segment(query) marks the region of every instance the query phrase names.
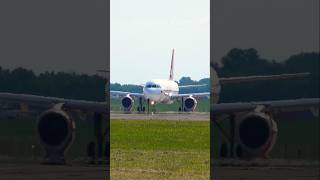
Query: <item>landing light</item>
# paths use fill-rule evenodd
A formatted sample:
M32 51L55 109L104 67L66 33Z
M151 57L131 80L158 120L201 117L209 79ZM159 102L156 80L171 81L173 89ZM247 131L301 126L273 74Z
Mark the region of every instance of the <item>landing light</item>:
M154 105L155 102L153 101L151 101L151 105Z

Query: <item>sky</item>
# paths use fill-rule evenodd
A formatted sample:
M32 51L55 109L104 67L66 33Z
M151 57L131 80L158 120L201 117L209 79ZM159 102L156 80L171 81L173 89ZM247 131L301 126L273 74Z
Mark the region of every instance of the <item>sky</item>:
M235 47L240 48L256 48L261 57L271 60L283 61L293 54L304 52L319 51L319 6L319 0L240 0L213 0L211 6L212 17L211 22L211 41L212 51L211 55L214 61L220 61L222 56L224 56L230 49Z
M147 0L111 0L110 25L110 66L111 70L110 78L112 82L139 84L144 83L148 80L155 78L169 78L171 52L173 47L175 51L174 77L177 81L183 76L189 76L193 79L197 80L209 77L210 45L210 4L209 0L163 0L159 1Z
M104 69L108 68L109 34L109 19L108 14L109 8L105 0L56 0L52 1L34 0L2 0L0 3L0 67L12 69L18 67L22 67L33 70L37 73L47 71L61 71L82 73L89 74L95 74L97 69Z

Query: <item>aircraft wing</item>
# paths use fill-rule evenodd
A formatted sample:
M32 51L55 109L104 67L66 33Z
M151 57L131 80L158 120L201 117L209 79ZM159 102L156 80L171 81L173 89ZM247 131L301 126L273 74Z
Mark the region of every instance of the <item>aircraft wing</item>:
M286 74L274 75L266 75L250 76L236 77L224 78L220 78L219 80L220 84L232 84L236 83L249 82L267 80L285 79L302 78L306 77L310 75L310 73L306 72L303 73Z
M77 110L88 111L92 112L103 113L105 114L109 112L109 105L105 102L99 102L80 100L66 99L62 98L50 97L34 95L26 94L3 93L2 93L1 91L0 96L0 101L7 102L12 102L27 105L46 108L51 108L55 105L58 104L62 104L62 108L67 109Z
M303 99L281 100L270 101L258 102L248 102L228 103L224 103L214 104L211 108L212 113L216 115L223 114L252 111L256 110L257 108L261 108L272 112L281 111L302 110L313 110L314 113L319 113L318 110L319 112L320 99L318 98L303 98Z
M110 96L117 97L121 97L129 95L133 97L143 97L145 96L141 93L135 93L120 91L110 91Z
M209 98L210 96L210 92L203 92L201 93L195 93L183 94L179 94L171 95L172 98L187 97L202 98Z
M197 87L201 87L209 85L207 84L200 84L198 85L183 85L178 87L180 88L184 88Z

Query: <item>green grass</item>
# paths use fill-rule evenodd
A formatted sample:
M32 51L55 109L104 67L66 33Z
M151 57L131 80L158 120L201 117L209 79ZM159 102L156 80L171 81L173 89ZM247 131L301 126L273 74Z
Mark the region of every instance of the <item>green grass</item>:
M0 156L10 156L22 158L35 156L38 157L42 157L44 152L41 146L37 135L36 126L37 122L36 118L25 118L9 119L0 119ZM77 120L76 123L76 132L75 139L72 145L67 154L67 159L72 159L80 156L82 157L86 156L86 146L89 141L95 140L95 137L93 135L93 121L89 121ZM33 151L31 147L33 145L35 145L35 149Z
M199 122L195 121L189 122L183 121L161 120L112 120L111 123L111 143L112 141L111 148L118 148L126 150L134 149L149 150L202 150L209 149L209 122Z
M319 160L320 156L319 151L320 153L320 122L318 118L313 119L297 120L291 121L293 120L282 120L278 121L278 135L276 143L271 153L271 157L283 158L287 159L302 159L315 160ZM300 156L299 154L298 150L300 152Z
M157 179L205 179L209 179L209 164L210 160L209 149L209 122L202 122L198 121L188 122L184 121L146 120L111 120L111 177L125 179L134 179L139 177Z
M156 104L155 107L158 112L174 111L178 111L181 102L175 101L174 103L170 104ZM195 110L199 112L208 112L210 111L209 100L207 99L200 99L202 100L198 100L197 106ZM110 104L111 111L121 111L121 99L119 98L111 98L110 101L111 101ZM135 111L137 110L138 102L137 100L134 102L133 111Z

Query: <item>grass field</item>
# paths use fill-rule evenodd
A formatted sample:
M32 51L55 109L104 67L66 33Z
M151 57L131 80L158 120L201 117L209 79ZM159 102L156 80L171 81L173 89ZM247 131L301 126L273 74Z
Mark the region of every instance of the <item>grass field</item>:
M36 126L37 120L34 118L18 118L16 119L0 119L0 156L11 156L20 158L24 158L26 157L30 158L34 156L37 157L43 157L43 150L39 142L36 130ZM76 120L76 137L72 145L67 154L67 158L71 159L79 157L86 157L86 146L89 141L95 140L95 137L93 135L93 121ZM34 149L32 149L32 145L36 145Z
M297 159L316 160L320 161L320 118L314 118L313 119L297 120L293 120L287 119L278 121L278 137L275 145L271 153L271 157L281 158L286 159Z
M170 104L157 104L155 105L156 111L160 112L173 111L178 111L181 102L179 102L175 101L174 103ZM197 101L198 102L197 104L196 111L201 112L208 112L210 111L209 100L207 99L202 99ZM111 101L110 105L111 111L121 111L121 99L119 98L111 98L110 101ZM137 109L138 101L136 101L134 102L133 111L136 111Z
M166 121L160 120L155 120L151 121L145 120L111 120L111 177L118 179L209 179L209 164L210 160L209 149L209 122Z

